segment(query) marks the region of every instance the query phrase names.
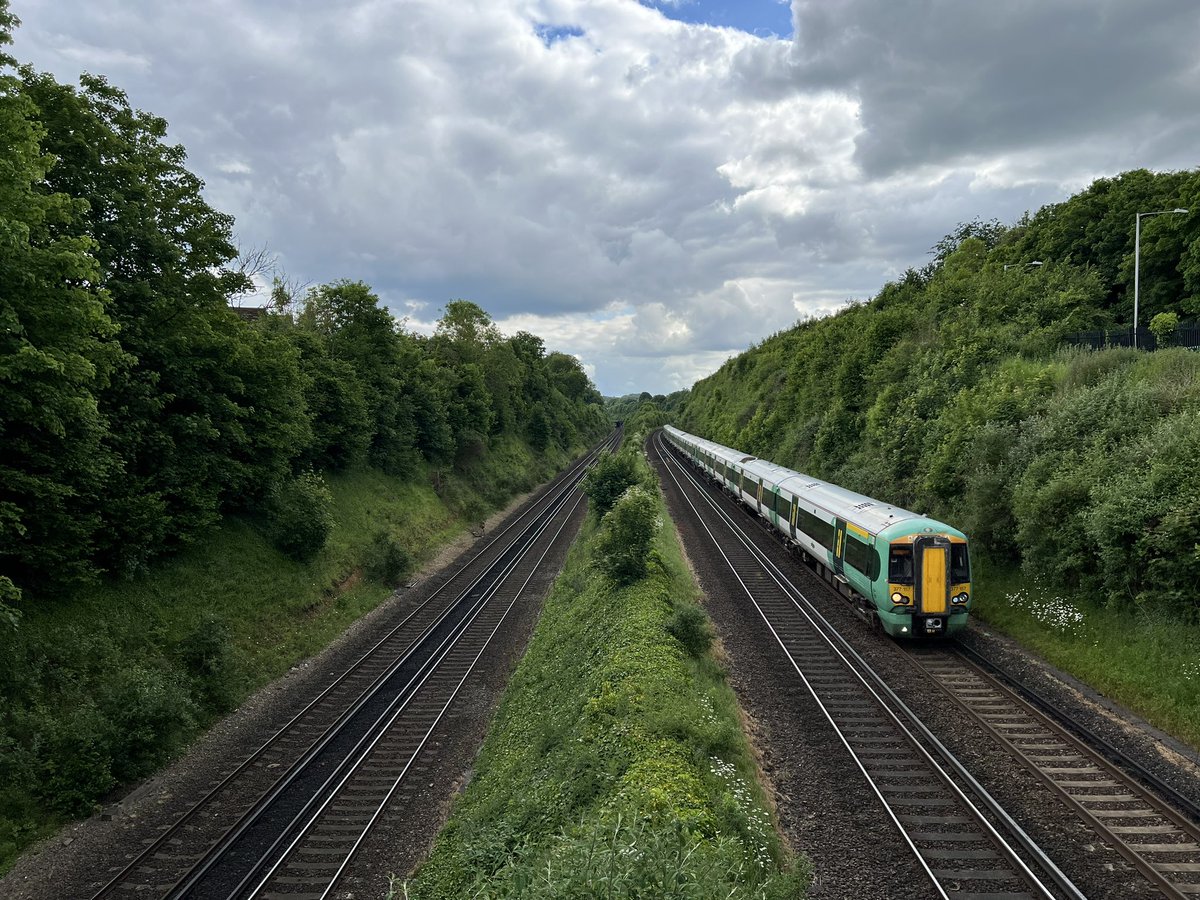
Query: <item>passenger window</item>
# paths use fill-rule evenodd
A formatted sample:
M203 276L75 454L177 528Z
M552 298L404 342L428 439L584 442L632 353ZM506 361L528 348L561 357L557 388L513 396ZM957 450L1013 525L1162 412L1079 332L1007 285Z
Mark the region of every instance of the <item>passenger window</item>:
M911 584L913 580L913 556L911 547L892 547L889 559L889 582L901 584Z

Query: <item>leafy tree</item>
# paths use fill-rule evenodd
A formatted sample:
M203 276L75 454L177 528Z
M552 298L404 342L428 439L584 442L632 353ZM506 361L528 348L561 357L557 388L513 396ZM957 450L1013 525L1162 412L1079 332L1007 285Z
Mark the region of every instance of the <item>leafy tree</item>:
M24 88L37 107L38 120L45 131L42 147L57 159L41 187L47 193L63 192L86 202L85 213L55 224L54 236L91 242L121 347L126 353L98 394L99 410L109 421L104 446L119 462L110 468L104 490L106 527L99 556L110 566L126 571L215 521L224 507L251 501L286 473L305 429L303 404L294 391L294 357L285 344L253 332L228 310L229 297L245 287L245 277L227 266L237 255L230 236L232 220L208 206L201 194L202 182L186 169L183 148L165 144L166 121L131 108L124 93L95 76L82 76L79 91L23 68Z
M84 214L85 205L58 191L43 189L52 160L40 147L44 129L36 121L37 109L12 71L13 59L0 51L0 142L4 147L4 165L0 166L0 446L0 565L6 573L0 581L0 612L26 588L45 589L91 576L90 553L100 526L100 495L116 462L105 442L107 423L95 396L106 387L115 366L128 362L112 339L117 330L108 313L108 295L94 287L100 279L92 240L69 229ZM16 20L0 0L0 48L9 43Z
M618 453L602 453L584 478L583 487L592 508L598 516L603 516L611 509L628 488L643 482L642 472L633 450L627 448Z
M400 373L402 342L392 315L379 304L379 299L365 283L343 280L310 289L299 320L302 327L310 328L325 338L330 357L350 365L357 375L372 432L368 453L371 462L390 474L403 475L412 471L416 463L417 422L412 400L404 393Z

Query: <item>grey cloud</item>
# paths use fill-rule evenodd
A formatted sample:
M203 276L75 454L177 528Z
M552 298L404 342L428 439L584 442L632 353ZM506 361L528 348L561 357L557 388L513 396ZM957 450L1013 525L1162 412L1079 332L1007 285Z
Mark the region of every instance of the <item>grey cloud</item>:
M803 0L794 4L796 38L792 55L798 85L849 91L861 99L864 132L858 137L856 159L871 177L884 177L899 170L1003 152L1034 143L1078 142L1119 129L1137 131L1160 111L1190 119L1189 135L1198 136L1194 125L1200 102L1195 86L1197 39L1200 35L1200 19L1191 0L1152 0L1143 4L1115 0L1062 0L1055 2L960 3L955 0L934 0L916 7L883 0Z
M530 2L325 0L149 4L132 0L18 0L15 54L72 82L81 69L106 72L140 106L167 118L216 206L235 215L243 243L270 246L292 277L313 283L346 276L369 281L397 313L427 319L450 298L473 298L501 321L523 322L594 367L602 391L671 390L802 315L826 313L926 259L927 249L958 222L980 216L1007 220L1123 168L1193 165L1198 123L1193 55L1198 19L1184 1L1020 0L989 5L933 0L916 6L885 0L807 0L795 3L796 41L761 40L724 29L685 26L628 0L534 0ZM571 38L544 43L537 25L575 29Z

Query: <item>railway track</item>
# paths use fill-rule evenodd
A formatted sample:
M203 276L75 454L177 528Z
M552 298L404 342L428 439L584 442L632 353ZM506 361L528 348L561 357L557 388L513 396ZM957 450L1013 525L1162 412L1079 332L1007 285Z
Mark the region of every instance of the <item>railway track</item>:
M576 517L581 495L577 485L599 451L620 441L619 432L550 484L470 561L433 592L326 689L250 755L172 825L114 872L92 899L143 896L178 898L269 896L278 888L289 896L325 896L345 870L366 831L397 796L417 754L515 604L550 546L563 538L565 524ZM329 872L301 850L310 836L350 832L345 813L350 805L363 828ZM365 821L357 810L374 804ZM328 863L334 853L317 854Z
M1126 858L1161 895L1176 900L1200 896L1200 811L1195 804L1105 742L1099 740L1031 690L1024 688L969 648L956 643L948 646L917 645L907 648L909 658L917 668L919 683L935 683L955 707L969 717L1018 763L1040 780L1096 837ZM691 470L674 459L677 469Z
M909 648L915 664L959 708L988 732L1011 756L1044 783L1080 819L1135 866L1166 898L1200 897L1200 827L1045 714L1036 709L957 648Z
M660 441L653 448L669 477L674 480L700 527L764 622L872 792L927 876L935 896L1022 899L1084 896L873 670L834 630L805 595L775 566L740 523L715 501L692 470Z

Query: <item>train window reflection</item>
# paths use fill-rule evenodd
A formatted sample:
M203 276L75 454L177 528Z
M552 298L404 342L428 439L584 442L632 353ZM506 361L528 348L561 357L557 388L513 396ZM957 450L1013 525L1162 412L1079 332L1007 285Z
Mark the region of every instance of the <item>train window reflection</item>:
M889 583L911 584L913 580L913 555L911 547L892 547L889 559Z
M967 545L955 543L951 547L951 579L954 584L966 583L970 581L969 559Z

